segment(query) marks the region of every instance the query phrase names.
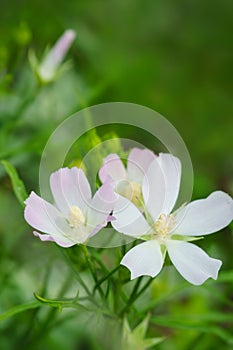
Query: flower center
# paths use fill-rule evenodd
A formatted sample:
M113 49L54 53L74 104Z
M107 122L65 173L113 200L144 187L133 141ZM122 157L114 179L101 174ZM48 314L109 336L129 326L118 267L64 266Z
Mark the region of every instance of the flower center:
M121 180L116 186L116 192L130 200L133 203L138 207L140 208L141 206L142 198L141 185L138 183L133 181L131 182L127 180Z
M129 189L129 196L128 198L138 207L142 206L141 205L142 196L141 189L141 185L139 183L135 182L130 182Z
M155 223L154 226L153 237L156 236L162 239L163 240L167 238L168 238L169 235L175 224L175 220L174 215L170 214L172 215L161 214L158 219Z
M79 228L85 223L85 218L82 211L81 210L78 206L71 206L68 215L68 220L70 227L78 229Z

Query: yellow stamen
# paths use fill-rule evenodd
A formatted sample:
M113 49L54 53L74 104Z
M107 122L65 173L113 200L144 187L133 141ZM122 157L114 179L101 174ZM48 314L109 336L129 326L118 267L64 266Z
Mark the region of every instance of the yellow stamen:
M154 225L154 229L153 236L159 236L159 238L163 239L168 238L169 235L175 224L175 220L174 215L170 214L172 215L161 214L158 219Z
M70 226L70 227L74 228L78 228L83 224L85 223L85 218L82 211L81 210L78 206L71 206L68 215L68 219Z
M140 208L141 206L142 198L141 185L138 183L133 181L131 182L127 180L121 180L116 186L116 191L120 194L128 199L138 207Z

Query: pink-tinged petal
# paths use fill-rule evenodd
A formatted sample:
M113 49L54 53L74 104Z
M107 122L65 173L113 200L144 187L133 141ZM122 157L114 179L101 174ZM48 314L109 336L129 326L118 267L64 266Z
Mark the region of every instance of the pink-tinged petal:
M111 223L114 229L119 232L127 235L135 237L139 237L148 233L151 229L149 225L144 217L138 208L130 201L126 198L119 195L119 196L114 207L113 214L115 220Z
M150 165L143 180L142 190L145 203L152 217L156 221L160 214L169 214L173 208L177 199L179 190L181 175L181 164L178 158L175 157L170 154L166 154L160 153L159 155Z
M216 191L209 196L205 199L196 200L187 205L179 210L176 215L176 220L177 224L173 232L182 235L199 236L204 235L216 232L225 227L232 221L233 217L233 201L231 197L227 194L221 191Z
M34 236L39 237L41 241L47 241L54 242L60 246L66 248L70 247L76 244L75 242L71 241L68 238L64 237L59 238L61 239L55 238L53 237L48 234L41 234L35 231L33 231Z
M142 181L145 174L151 162L156 158L155 154L151 151L147 149L145 149L133 148L130 153L128 158L127 165L128 178L132 181L134 181L142 185Z
M88 181L82 169L76 167L70 168L62 168L50 175L50 184L53 196L56 204L65 217L67 217L71 206L78 206L85 216L87 208L89 204L91 197L91 189Z
M76 34L73 30L69 29L64 32L64 33L50 50L41 63L38 68L38 73L40 77L44 82L48 82L53 80L54 79L58 69L66 54L75 38Z
M111 154L104 159L104 164L101 168L99 172L99 177L102 183L103 183L110 177L113 181L117 182L126 179L126 171L124 166L122 162L117 154Z
M138 245L133 248L126 253L122 260L120 264L126 266L131 272L131 279L141 276L145 275L149 276L154 277L159 274L162 268L164 259L161 250L160 246L157 241L151 240Z
M216 280L218 276L218 272L222 264L223 263L219 260L209 257L202 249L195 245L184 241L172 240L167 240L166 244L169 256L172 262L181 275L189 282L195 285L200 285L205 282L208 278L212 278Z
M48 54L46 58L48 64L55 67L55 68L59 66L64 58L66 54L73 42L76 36L76 34L74 30L68 29L70 30L66 30L56 43Z
M87 220L88 231L91 232L91 237L96 233L110 221L110 215L112 211L117 197L114 191L114 183L109 178L98 190L91 201L88 209Z
M68 233L70 230L70 228L62 214L58 211L56 207L55 207L38 196L33 192L25 202L26 206L24 213L25 220L33 227L38 230L51 235L51 236L59 238L62 237L64 233Z

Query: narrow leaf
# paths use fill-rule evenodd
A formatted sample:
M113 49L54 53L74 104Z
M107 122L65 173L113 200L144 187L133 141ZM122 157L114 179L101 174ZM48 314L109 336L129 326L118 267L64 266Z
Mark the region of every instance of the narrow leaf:
M78 297L77 295L74 299L62 300L57 300L45 299L45 298L38 295L39 294L34 293L35 298L40 302L46 305L57 308L58 308L60 312L63 308L77 308L81 307L85 308L84 306L76 302Z
M5 169L11 180L14 192L18 200L23 207L25 206L24 202L28 195L26 191L25 187L22 181L19 177L17 172L13 165L12 165L7 161L5 160L1 161L1 162L5 168Z
M23 312L27 310L34 309L42 306L41 305L41 304L36 301L34 302L32 302L20 305L15 306L11 308L5 312L1 314L0 315L0 321L4 320L16 314Z

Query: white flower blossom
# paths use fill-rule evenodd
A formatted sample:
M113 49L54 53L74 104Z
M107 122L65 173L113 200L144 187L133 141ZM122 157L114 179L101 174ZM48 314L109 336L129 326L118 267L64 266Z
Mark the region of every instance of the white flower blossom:
M131 279L144 275L155 277L161 270L167 252L175 267L186 280L195 285L200 285L210 277L216 280L222 261L210 257L199 247L191 243L187 242L195 239L195 237L202 236L215 232L225 227L232 221L233 215L233 200L229 195L221 191L213 192L210 196L205 199L196 200L182 207L178 210L171 214L173 208L177 199L179 191L181 175L181 164L179 159L169 154L165 154L161 153L150 165L144 177L142 184L142 193L145 205L144 215L131 201L124 197L119 196L114 209L113 214L116 220L112 222L112 226L118 231L122 233L136 238L140 238L146 241L129 250L123 258L121 264L127 267L131 272Z

